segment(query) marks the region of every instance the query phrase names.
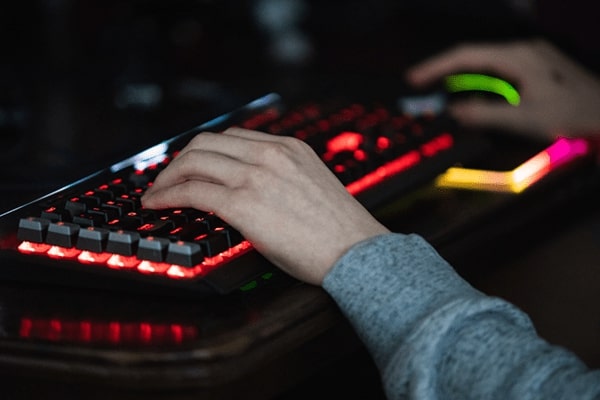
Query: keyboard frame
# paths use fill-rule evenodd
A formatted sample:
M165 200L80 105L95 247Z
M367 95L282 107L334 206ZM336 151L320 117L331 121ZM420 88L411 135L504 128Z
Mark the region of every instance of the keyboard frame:
M195 136L204 131L221 131L257 113L274 108L281 111L285 108L282 98L278 93L269 93L250 102L230 112L220 115L197 126L99 170L47 194L0 214L0 280L46 283L54 285L67 285L75 278L78 286L145 293L176 293L180 295L201 296L230 293L253 279L248 276L255 278L258 285L262 282L261 276L277 272L276 268L256 251L252 250L243 255L245 270L243 274L235 274L236 268L216 268L200 278L188 279L167 279L162 277L90 265L93 271L86 271L81 263L64 259L56 260L41 256L22 254L16 250L19 241L16 236L16 229L20 218L39 213L40 204L58 197L73 195L106 182L117 174L138 165L150 164L153 160L172 153L182 148ZM134 279L123 279L123 273L131 274ZM233 264L240 261L235 259L229 262ZM39 268L45 264L50 268Z
M64 259L56 260L43 256L21 254L17 249L19 242L16 231L20 218L39 214L41 204L61 196L67 197L80 194L92 187L97 187L113 179L120 173L150 165L182 148L195 136L204 131L219 132L231 126L241 126L242 122L269 110L283 114L294 104L287 103L279 93L268 93L232 111L218 116L206 122L86 176L76 181L15 208L0 215L0 280L91 288L97 288L137 293L160 293L179 296L204 296L218 294L230 294L249 285L253 287L268 283L272 275L283 276L282 272L252 248L240 257L229 260L227 268L216 268L204 275L189 279L170 279L160 275L145 274L135 271L117 270L103 266L90 265L88 271L80 262ZM433 177L446 171L439 166L446 165L460 154L467 160L474 157L477 151L490 151L493 142L481 135L468 134L467 140L456 140L450 153L442 151L436 155L437 163L422 163L417 170L410 168L395 175L390 175L371 189L354 195L367 209L373 212L397 195L431 183L423 181L423 175ZM455 129L452 134L457 138L463 135L449 118L440 122L448 123L448 129ZM237 262L244 265L243 269L234 267ZM132 279L124 279L123 274L129 274ZM397 102L399 111L405 108ZM49 268L39 268L45 265Z

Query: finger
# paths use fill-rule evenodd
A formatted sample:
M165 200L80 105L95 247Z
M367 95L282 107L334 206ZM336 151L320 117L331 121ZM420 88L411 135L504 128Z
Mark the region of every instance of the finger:
M477 100L462 101L449 105L448 109L452 116L463 125L473 127L484 127L499 128L513 130L524 130L527 126L529 119L524 109L501 103L490 102Z
M146 192L146 195L152 194L157 191L165 188L172 187L187 181L201 181L219 184L224 186L237 187L243 180L243 173L245 166L243 162L223 154L204 150L192 149L172 160L168 167L159 173L150 187Z
M188 180L168 186L163 186L146 193L141 199L144 207L151 209L159 209L179 207L193 208L204 211L219 213L220 215L219 205L223 204L222 199L228 198L230 189L223 185L210 182L195 180Z
M263 142L275 142L280 141L282 137L276 135L248 129L237 127L231 127L222 132L223 135L242 138Z
M461 72L476 72L478 71L498 74L508 79L514 77L515 73L509 61L511 59L509 55L512 51L511 47L500 45L493 45L486 44L482 45L462 45L449 50L426 60L416 65L408 70L406 76L410 83L418 86L422 86L430 84L452 73Z
M251 164L256 163L259 159L260 150L263 142L283 142L285 138L266 133L239 128L230 128L220 133L204 132L195 136L178 154L179 157L193 150L200 150L218 153L226 156L244 161Z

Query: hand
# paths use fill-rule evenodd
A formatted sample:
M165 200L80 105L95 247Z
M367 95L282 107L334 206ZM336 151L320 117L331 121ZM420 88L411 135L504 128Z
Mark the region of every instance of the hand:
M319 285L333 264L355 243L373 236L389 232L351 195L307 144L295 138L283 137L237 128L231 128L219 134L205 133L198 134L157 177L142 199L144 207L151 208L190 207L206 211L212 211L241 232L265 257L291 275L306 282Z
M521 104L517 107L502 103L486 101L480 99L461 101L449 106L449 110L453 117L466 126L496 128L553 140L557 135L570 136L600 132L600 80L591 73L568 58L548 42L541 40L533 40L502 44L463 44L431 58L407 70L407 81L418 87L423 87L451 73L460 72L485 72L495 74L517 85L521 98Z

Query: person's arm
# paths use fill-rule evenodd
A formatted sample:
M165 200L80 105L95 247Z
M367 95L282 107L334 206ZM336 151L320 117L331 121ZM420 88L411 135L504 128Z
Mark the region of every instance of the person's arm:
M573 354L559 347L552 346L537 336L527 316L520 310L503 300L486 296L468 285L428 243L416 235L388 234L369 239L356 245L342 257L325 278L322 286L334 298L365 344L380 370L386 395L391 399L557 399L595 399L600 397L600 371L592 372Z
M141 200L147 208L190 207L214 212L241 232L263 255L290 275L308 283L323 286L340 306L363 339L380 367L389 398L403 398L411 393L417 395L435 392L441 395L454 393L475 398L485 390L502 398L507 390L522 394L530 390L538 394L538 378L545 384L554 384L544 375L551 369L545 364L560 363L565 367L552 370L558 380L569 377L568 388L583 393L600 392L600 376L592 377L575 358L545 344L535 335L526 317L507 303L486 297L472 288L420 237L392 233L369 213L345 188L307 144L295 139L232 127L221 134L203 133L196 136L155 180ZM480 373L496 385L489 387L479 383Z
M449 107L451 114L461 123L467 126L499 128L511 132L553 140L558 136L600 135L600 79L592 73L565 55L557 48L545 40L536 39L504 43L462 44L429 58L406 71L406 78L409 83L417 87L425 87L451 73L470 72L481 72L496 75L515 84L520 92L521 102L517 107L497 101L485 101L481 99L457 102Z

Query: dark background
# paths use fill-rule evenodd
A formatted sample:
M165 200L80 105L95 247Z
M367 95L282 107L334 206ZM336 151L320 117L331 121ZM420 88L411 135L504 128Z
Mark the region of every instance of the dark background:
M353 90L353 86L368 87L371 80L385 81L387 86L402 88L401 73L404 67L423 57L459 41L507 39L545 33L590 65L595 65L598 53L580 18L592 19L577 2L569 2L569 7L544 1L544 7L491 1L390 1L244 0L104 1L36 0L2 2L0 11L0 170L1 209L6 209L147 147L268 92L277 91L287 96L304 95L323 96L328 89Z

